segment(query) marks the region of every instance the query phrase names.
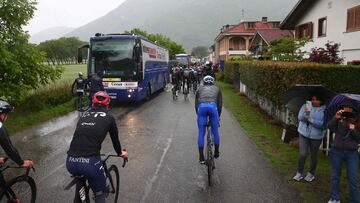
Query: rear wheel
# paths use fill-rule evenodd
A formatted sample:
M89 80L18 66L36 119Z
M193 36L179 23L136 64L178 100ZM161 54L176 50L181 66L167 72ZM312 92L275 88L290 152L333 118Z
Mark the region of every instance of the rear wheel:
M213 162L211 146L208 143L207 150L207 162L208 178L208 183L210 187L212 184L211 180L213 169Z
M30 203L35 203L36 199L36 193L37 193L36 189L36 185L34 180L30 176L22 175L24 176L20 176L9 181L8 185L15 194L17 199L21 201L19 202ZM4 198L0 199L3 200L3 199ZM12 201L7 201L10 202Z
M106 202L112 202L117 203L119 194L119 189L120 181L118 168L114 165L111 165L108 171L107 184L107 190L106 192L108 193Z

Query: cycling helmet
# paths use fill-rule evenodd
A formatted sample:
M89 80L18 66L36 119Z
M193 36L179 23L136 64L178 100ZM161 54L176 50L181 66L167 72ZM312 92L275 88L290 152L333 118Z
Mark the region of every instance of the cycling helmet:
M84 75L82 74L84 73L80 72L78 74L80 77Z
M206 76L205 76L203 80L205 84L214 84L214 78L212 76L208 75Z
M104 75L104 71L99 70L99 71L96 72L96 74L100 77L102 77Z
M0 113L8 113L12 111L13 109L13 108L10 104L5 101L0 100Z
M98 91L100 92L95 93L93 97L93 105L95 106L99 105L108 106L110 101L110 97L109 96L106 92L102 91Z

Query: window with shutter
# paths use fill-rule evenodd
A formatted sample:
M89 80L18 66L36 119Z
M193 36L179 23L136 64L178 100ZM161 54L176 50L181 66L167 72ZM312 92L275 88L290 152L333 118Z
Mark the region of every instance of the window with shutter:
M310 22L307 24L307 37L310 39L314 38L313 37L313 24L314 23Z
M320 19L319 18L318 25L318 37L322 37L326 36L327 28L327 18L325 17Z
M347 14L347 31L350 32L355 31L359 31L360 29L360 6L358 6L348 9Z

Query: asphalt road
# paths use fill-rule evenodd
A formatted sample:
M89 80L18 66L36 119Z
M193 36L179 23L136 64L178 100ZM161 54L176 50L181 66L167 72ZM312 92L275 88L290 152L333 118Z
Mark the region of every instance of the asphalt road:
M162 92L149 101L141 104L121 106L112 109L112 113L117 119L119 134L122 145L129 153L129 162L126 168L121 168L122 159L111 159L111 163L116 163L120 169L120 202L261 202L302 202L297 192L288 184L286 179L282 177L270 167L265 158L243 131L237 122L225 108L221 120L221 157L216 161L217 167L214 173L214 185L210 188L207 183L206 167L198 164L196 115L195 116L193 94L187 102L181 97L176 101L172 101L170 92ZM72 202L74 191L64 191L64 186L72 180L65 167L66 153L78 118L76 113L72 113L64 117L39 125L13 136L12 139L24 158L30 158L35 160L37 170L32 175L36 181L38 189L38 202L42 203L53 202ZM114 153L111 142L108 136L104 142L102 152L107 153Z

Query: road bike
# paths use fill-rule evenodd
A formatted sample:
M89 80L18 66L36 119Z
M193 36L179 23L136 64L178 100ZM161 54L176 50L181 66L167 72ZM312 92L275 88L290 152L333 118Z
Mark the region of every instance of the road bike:
M208 179L208 183L210 187L212 184L212 177L213 171L215 168L215 164L213 151L214 141L214 136L212 132L210 123L208 120L206 127L207 142L206 149L206 156L205 163L207 167Z
M110 157L114 157L119 158L119 156L117 155L107 155L105 159L101 160L105 171L106 179L106 188L104 192L106 197L106 202L112 202L117 203L119 194L120 179L118 167L115 165L111 165L110 167L106 167L108 166L106 162ZM80 190L78 191L81 202L86 203L90 203L90 198L89 193L90 187L85 176L83 175L76 175L76 174L72 176L73 180L65 187L65 190L68 190L74 186L78 184L80 184ZM122 167L126 167L125 166L128 161L128 158L124 158L124 161ZM101 156L106 156L102 154Z
M8 169L24 169L23 167L19 166L3 165L0 169L0 202L15 203L35 203L37 191L36 186L34 179L30 176L29 177L29 173L31 169L34 171L36 170L34 168L28 169L27 168L25 174L23 174L12 179L6 182L3 176L3 172ZM5 163L6 161L8 159L5 159Z
M91 108L91 102L88 96L88 92L87 94L83 89L78 89L77 92L77 98L75 100L75 108L79 113L84 112Z

